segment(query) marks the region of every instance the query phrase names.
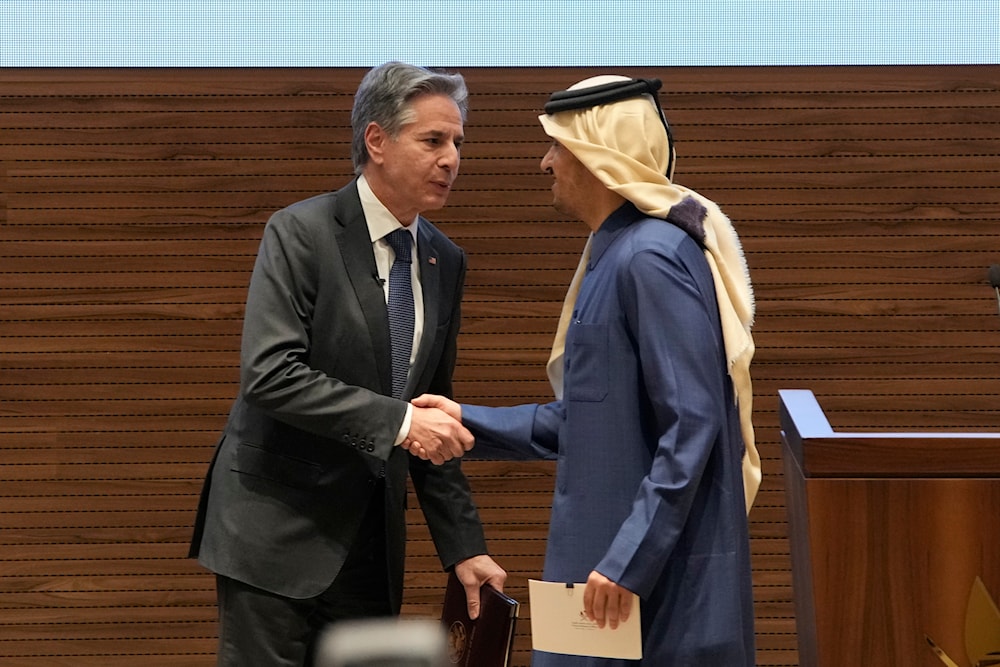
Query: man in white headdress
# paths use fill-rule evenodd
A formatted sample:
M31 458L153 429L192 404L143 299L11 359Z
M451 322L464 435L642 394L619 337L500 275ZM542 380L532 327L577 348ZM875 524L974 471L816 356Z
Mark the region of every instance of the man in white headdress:
M656 100L659 80L604 76L585 80L551 97L539 121L554 142L540 164L553 177L554 208L587 224L592 233L567 299L549 370L557 398L549 404L494 408L455 404L436 397L420 397L417 404L441 407L463 422L476 437L475 455L556 458L557 474L543 579L561 582L586 582L584 605L588 617L612 629L633 613L632 594L639 594L643 647L642 662L534 652L535 667L616 665L749 667L754 665L754 622L747 515L760 481L760 462L754 445L749 367L754 348L750 331L754 310L752 289L739 240L728 218L709 199L672 182L674 152L670 130Z

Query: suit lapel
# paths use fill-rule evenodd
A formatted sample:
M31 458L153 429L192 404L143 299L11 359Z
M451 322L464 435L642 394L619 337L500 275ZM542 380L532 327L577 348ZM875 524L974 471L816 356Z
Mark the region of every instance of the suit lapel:
M383 289L379 281L369 232L358 194L355 180L338 192L335 216L337 225L336 238L346 270L363 313L374 351L382 393L391 396L391 363L388 318Z

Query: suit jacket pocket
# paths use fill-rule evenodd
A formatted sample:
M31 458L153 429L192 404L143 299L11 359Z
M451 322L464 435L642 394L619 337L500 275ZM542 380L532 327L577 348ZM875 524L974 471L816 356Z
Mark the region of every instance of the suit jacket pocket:
M608 356L608 327L604 324L591 324L573 323L567 333L567 352L569 365L566 370L565 392L568 400L596 402L602 401L607 396L609 379Z
M312 462L283 455L250 443L241 442L238 446L233 468L237 472L277 482L288 486L300 488L311 488L318 484L321 474L320 466Z

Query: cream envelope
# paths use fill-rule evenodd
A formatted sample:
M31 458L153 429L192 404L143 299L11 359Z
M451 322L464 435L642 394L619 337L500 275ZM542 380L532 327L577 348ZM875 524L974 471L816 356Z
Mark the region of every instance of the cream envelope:
M570 584L529 580L529 590L532 642L535 650L564 654L629 659L642 659L642 648L639 598L634 596L632 609L628 620L613 630L609 627L601 628L584 616L583 607L584 583Z

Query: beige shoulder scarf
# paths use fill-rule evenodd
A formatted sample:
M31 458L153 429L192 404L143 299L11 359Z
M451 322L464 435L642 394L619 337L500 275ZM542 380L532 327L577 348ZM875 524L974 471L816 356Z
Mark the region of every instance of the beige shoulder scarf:
M713 274L730 375L739 409L744 444L743 473L747 512L751 507L761 482L761 466L752 423L752 388L750 365L755 349L751 331L755 310L753 290L741 244L731 222L715 203L694 191L671 182L664 173L668 159L666 133L649 97L638 97L600 106L538 117L546 133L564 145L610 189L620 194L649 216L666 219L674 206L689 198L696 200L706 211L703 223L705 255ZM547 368L557 399L562 397L562 358L566 331L589 255L589 239L567 295Z

